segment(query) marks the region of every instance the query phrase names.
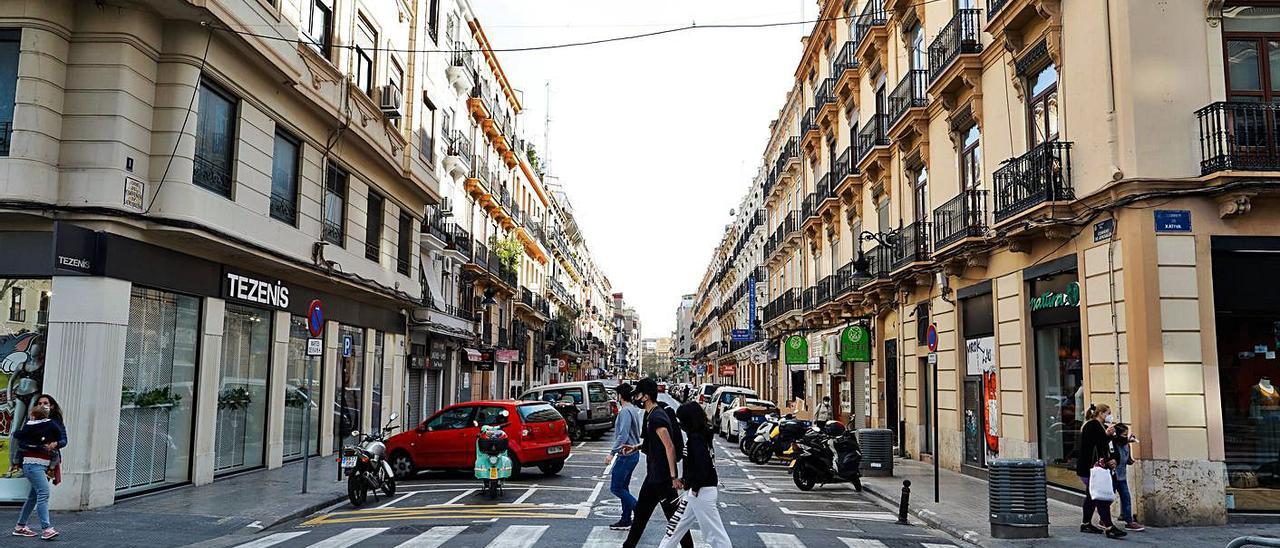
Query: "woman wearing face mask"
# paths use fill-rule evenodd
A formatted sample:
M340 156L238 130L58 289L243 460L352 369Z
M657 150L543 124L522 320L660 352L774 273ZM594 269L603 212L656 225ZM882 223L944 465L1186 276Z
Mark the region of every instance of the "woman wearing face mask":
M1078 457L1076 466L1078 475L1085 487L1085 500L1083 506L1083 520L1079 530L1088 533L1104 533L1109 538L1119 538L1125 536L1126 532L1114 526L1110 516L1110 501L1099 501L1092 498L1089 493L1090 471L1099 460L1103 460L1106 468L1115 468L1116 461L1110 459L1109 436L1104 421L1111 422L1111 411L1108 404L1099 403L1090 406L1085 416L1086 419L1081 431ZM1096 510L1104 529L1100 529L1092 524L1092 517Z

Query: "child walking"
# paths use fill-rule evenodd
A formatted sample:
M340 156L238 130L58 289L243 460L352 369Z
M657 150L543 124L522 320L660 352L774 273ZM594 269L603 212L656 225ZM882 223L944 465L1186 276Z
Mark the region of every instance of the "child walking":
M1128 426L1124 423L1118 423L1113 428L1112 444L1115 454L1116 466L1114 470L1115 478L1115 486L1121 505L1121 520L1124 524L1125 529L1132 531L1142 531L1146 528L1134 519L1132 512L1131 494L1127 482L1127 466L1133 463L1130 444L1139 441L1131 433Z
M690 492L683 498L668 524L665 535L659 548L674 548L679 540L687 533L696 519L707 543L713 548L732 548L732 544L721 519L718 508L718 477L713 460L714 450L706 416L701 406L694 402L688 402L678 407L677 414L681 429L687 433L686 450L687 455L683 462L683 484Z
M36 512L42 531L39 535L42 539L51 540L59 534L52 526L49 515L48 502L50 494L49 467L55 456L56 451L65 444L61 428L49 419L50 407L37 405L31 409L30 418L14 435L22 454L22 473L31 485L29 495L20 512L18 521L11 535L25 537L36 537L37 532L28 527L27 523L33 510Z

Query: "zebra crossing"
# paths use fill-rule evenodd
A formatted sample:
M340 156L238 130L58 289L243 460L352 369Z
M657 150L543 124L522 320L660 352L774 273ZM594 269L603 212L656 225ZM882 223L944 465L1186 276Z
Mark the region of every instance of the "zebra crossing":
M332 529L273 533L240 545L236 548L347 548L353 546L380 546L402 548L440 548L444 545L492 548L535 548L541 546L564 548L573 545L562 539L549 539L541 543L551 527L547 525L512 525L504 527L483 527L489 538L481 539L476 535L465 535L471 526L436 526L423 531L406 534L387 527L363 527L336 531ZM832 543L833 538L824 535L808 544L794 533L756 532L753 539L741 533L734 535L735 546L761 546L765 548L807 548L811 546L840 546ZM627 531L614 531L605 526L594 526L581 544L582 548L612 548L621 545ZM888 548L886 541L866 538L835 537L846 548ZM954 544L911 540L893 540L894 547L933 548L955 548ZM695 545L704 546L701 531L693 530Z

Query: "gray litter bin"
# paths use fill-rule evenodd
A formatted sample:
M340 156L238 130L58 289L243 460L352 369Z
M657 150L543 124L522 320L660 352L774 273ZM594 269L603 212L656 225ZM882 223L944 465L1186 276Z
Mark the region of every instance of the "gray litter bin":
M893 430L887 429L868 429L859 429L857 434L862 456L860 469L865 476L893 476L893 447L895 438Z
M1048 518L1045 461L1032 459L997 459L989 463L989 506L991 533L994 538L1017 539L1048 537Z

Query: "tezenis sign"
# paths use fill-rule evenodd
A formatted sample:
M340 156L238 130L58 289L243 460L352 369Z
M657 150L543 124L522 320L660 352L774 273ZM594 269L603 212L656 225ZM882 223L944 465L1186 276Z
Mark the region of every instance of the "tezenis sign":
M267 306L275 309L286 310L289 306L289 288L279 281L273 283L253 278L249 276L232 272L224 272L223 296L229 299Z
M1030 311L1036 311L1054 308L1071 307L1077 307L1079 303L1079 286L1078 282L1070 282L1065 288L1063 292L1046 291L1042 295L1030 298Z

